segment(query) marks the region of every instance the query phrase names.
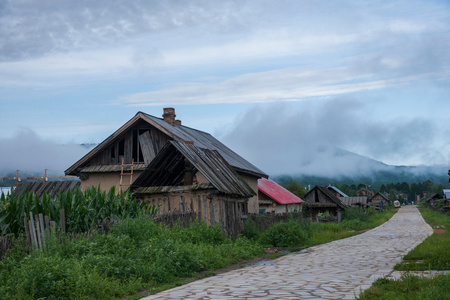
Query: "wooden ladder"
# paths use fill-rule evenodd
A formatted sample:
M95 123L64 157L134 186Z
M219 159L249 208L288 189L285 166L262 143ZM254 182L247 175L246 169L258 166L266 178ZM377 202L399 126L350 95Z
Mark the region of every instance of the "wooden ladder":
M133 173L134 163L134 159L132 159L131 170L129 173L124 173L124 158L122 158L121 170L120 179L120 189L122 192L122 186L131 186L132 182ZM123 181L123 176L130 176L130 179L129 184L124 184Z

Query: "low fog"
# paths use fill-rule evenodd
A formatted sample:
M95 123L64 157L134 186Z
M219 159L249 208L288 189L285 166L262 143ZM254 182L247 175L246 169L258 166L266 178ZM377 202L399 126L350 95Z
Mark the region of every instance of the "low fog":
M14 175L17 169L21 173L36 176L36 175L43 176L46 168L48 176L60 176L64 175L64 171L89 151L93 147L84 146L72 143L62 145L39 137L35 132L30 129L22 129L10 138L0 140L0 177Z
M433 122L422 119L390 115L391 121L387 115L370 114L370 108L364 102L351 99L322 100L316 103L306 102L299 104L275 104L267 106L255 106L237 118L232 126L222 132L221 141L271 176L286 175L338 176L342 175L351 176L367 175L374 171L385 169L387 164L394 165L396 160L406 161L413 165L415 161L428 161L428 165L443 164L450 158L432 148L433 142L441 140Z

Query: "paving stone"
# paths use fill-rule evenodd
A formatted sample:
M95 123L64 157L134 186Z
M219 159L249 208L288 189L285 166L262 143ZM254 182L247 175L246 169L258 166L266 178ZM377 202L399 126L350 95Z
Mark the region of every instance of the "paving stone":
M406 206L401 208L397 214L384 224L362 234L309 248L307 252L287 255L275 260L276 265L249 266L237 270L207 278L143 298L143 300L160 299L307 299L342 299L346 300L353 299L363 290L369 287L378 278L387 277L396 278L402 274L393 271L393 267L405 255L433 232L430 226L426 224L415 206Z

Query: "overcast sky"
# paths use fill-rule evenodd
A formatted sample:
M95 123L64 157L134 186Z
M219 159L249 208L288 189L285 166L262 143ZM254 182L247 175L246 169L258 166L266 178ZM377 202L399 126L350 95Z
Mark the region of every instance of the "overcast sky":
M163 107L175 107L177 116L185 125L209 132L269 174L302 171L301 167L320 169L333 163L337 147L393 165L419 165L450 164L450 1L383 1L221 1L112 1L0 0L0 169L52 169L62 172L80 158L87 149L75 147L80 143L99 143L140 111L161 117Z

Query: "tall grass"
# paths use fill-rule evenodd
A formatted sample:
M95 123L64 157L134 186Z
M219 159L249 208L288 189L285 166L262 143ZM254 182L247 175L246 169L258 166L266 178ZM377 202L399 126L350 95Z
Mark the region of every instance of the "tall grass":
M91 187L83 193L79 188L58 194L54 197L45 193L40 198L34 193L23 193L16 196L13 194L5 196L3 193L0 199L0 235L13 235L17 236L24 232L23 216L31 212L36 215L41 213L49 217L53 221L60 223L60 210L64 208L65 214L66 232L85 232L98 222L106 220L116 220L128 217L135 217L142 213L150 214L155 212L157 208L145 206L145 203L140 203L133 199L129 192L116 193L115 188L113 188L108 192L104 191L99 188Z
M247 221L244 228L243 235L268 247L286 247L290 248L307 247L324 243L358 234L360 230L370 229L378 226L390 219L397 211L389 210L380 213L376 213L372 210L366 210L358 208L347 208L344 214L344 220L340 224L334 223L320 223L310 222L306 219L292 219L287 222L278 223L265 231L260 230L252 220Z
M169 283L175 282L181 278L193 276L204 270L212 270L233 264L241 260L263 255L263 247L245 238L230 239L217 227L209 227L203 223L195 223L186 228L176 226L172 228L157 224L151 219L143 217L129 218L121 221L112 227L109 235L97 234L77 239L49 238L45 251L34 251L28 254L18 247L11 250L3 261L0 261L0 299L107 299L122 298L127 295L134 294L143 289L151 291Z

